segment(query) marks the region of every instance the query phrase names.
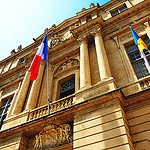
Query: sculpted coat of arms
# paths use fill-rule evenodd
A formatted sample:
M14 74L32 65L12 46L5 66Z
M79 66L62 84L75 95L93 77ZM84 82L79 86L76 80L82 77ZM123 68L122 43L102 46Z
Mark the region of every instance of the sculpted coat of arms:
M35 136L34 147L35 150L43 150L43 149L56 147L64 144L72 142L72 130L70 125L68 124L63 124L58 126L53 124L48 125L50 126L43 127L45 128L41 131Z

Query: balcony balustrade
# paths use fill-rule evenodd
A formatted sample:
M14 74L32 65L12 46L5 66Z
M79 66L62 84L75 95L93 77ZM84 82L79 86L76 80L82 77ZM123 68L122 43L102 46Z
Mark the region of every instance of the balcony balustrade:
M54 114L52 113L60 111L66 108L68 108L73 105L73 101L74 93L73 95L66 97L54 102L50 103L50 114ZM31 112L30 110L29 117L28 121L30 121L46 115L48 115L48 107L47 105L33 110Z

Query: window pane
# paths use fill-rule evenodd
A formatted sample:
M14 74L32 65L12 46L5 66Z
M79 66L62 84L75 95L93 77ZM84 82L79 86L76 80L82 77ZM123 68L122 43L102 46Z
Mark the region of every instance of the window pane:
M2 115L4 110L4 108L0 108L0 115Z
M60 97L58 98L62 98L70 95L75 93L75 78L72 79L67 81L61 84L60 91Z
M11 98L9 98L4 101L3 102L3 103L0 109L0 129L3 123L3 120L6 118L8 110L10 106L12 100L12 96Z
M133 66L134 69L138 79L146 76L149 75L148 71L145 65L143 59L142 61L134 63Z
M119 14L119 11L117 10L114 11L110 14L113 16L117 16L115 15Z
M1 107L5 106L7 104L7 100L5 100L2 105Z
M135 44L136 43L133 43L125 47L130 60L133 66L133 67L138 79L141 78L142 78L149 75L149 73L145 65L145 63L143 59L142 57L141 59L141 54L138 48ZM143 38L143 41L146 43L147 47L150 47L150 41L148 37L146 36L147 37ZM144 50L145 55L148 57L149 57L150 53L149 50ZM147 58L149 62L150 64L150 58L148 58Z
M123 6L119 9L121 13L122 12L125 11L127 8L127 6L125 5Z

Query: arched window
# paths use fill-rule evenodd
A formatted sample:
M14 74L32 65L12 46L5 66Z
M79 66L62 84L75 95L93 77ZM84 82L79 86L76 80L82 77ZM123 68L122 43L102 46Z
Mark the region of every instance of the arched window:
M18 66L24 63L25 63L25 59L23 58L21 58L18 63Z

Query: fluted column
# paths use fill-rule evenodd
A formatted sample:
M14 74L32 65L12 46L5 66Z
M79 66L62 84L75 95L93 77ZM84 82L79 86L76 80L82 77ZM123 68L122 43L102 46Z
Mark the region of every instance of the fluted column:
M27 71L24 78L20 89L17 97L16 100L15 104L12 111L12 115L16 115L20 113L22 110L25 100L27 92L29 87L30 81L30 73Z
M90 69L89 57L88 50L88 44L86 39L84 38L80 38L80 40L78 38L78 41L80 41L80 89L81 88L88 86L92 85L91 84L91 80Z
M150 40L150 23L148 21L144 23L147 34L147 35Z
M95 41L95 44L97 56L99 69L100 75L100 79L103 80L108 78L111 77L111 73L109 65L107 56L106 51L104 45L103 38L101 32L100 33L99 28L95 33L94 37Z
M33 82L29 96L25 110L31 110L36 108L37 101L40 89L43 76L43 74L45 66L45 61L42 60L40 66L38 76L36 80L34 81Z

